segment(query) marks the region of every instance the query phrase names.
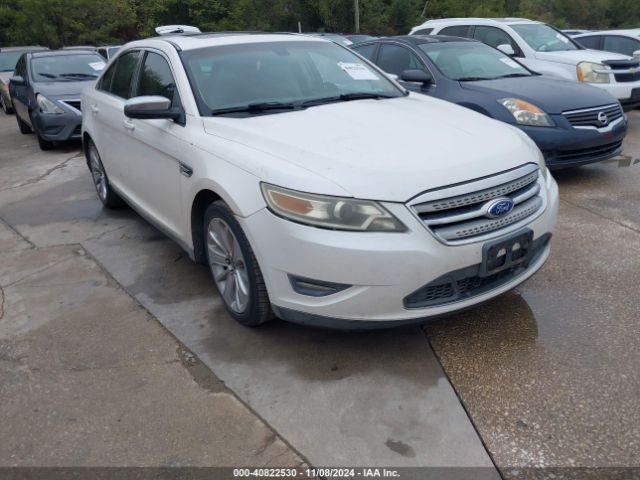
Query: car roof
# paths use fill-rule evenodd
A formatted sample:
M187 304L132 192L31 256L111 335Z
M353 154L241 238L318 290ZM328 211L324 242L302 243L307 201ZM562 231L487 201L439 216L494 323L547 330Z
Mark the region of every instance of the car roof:
M156 42L167 42L171 44L179 50L190 50L215 46L271 42L290 42L295 41L318 42L331 42L320 36L312 36L303 34L291 33L240 32L214 32L211 33L167 35L131 42L126 45L128 47L140 47L158 45Z
M400 36L393 36L374 38L360 43L371 43L383 40L392 40L399 41L415 45L419 45L429 43L465 42L479 43L477 40L455 36L441 35L404 35Z
M447 25L453 23L460 25L487 25L510 24L537 24L542 22L521 18L514 17L496 18L472 18L467 17L463 18L449 18L429 20L414 28L421 27L443 25Z
M625 29L611 30L597 31L580 34L574 37L575 38L585 37L592 36L607 34L611 34L635 37L640 37L640 28L638 29Z
M32 52L28 53L34 58L60 56L80 55L84 54L89 55L99 55L93 50L71 49L69 50L51 50Z
M37 46L12 46L10 47L4 47L0 48L0 52L22 51L45 51L49 49L47 47Z

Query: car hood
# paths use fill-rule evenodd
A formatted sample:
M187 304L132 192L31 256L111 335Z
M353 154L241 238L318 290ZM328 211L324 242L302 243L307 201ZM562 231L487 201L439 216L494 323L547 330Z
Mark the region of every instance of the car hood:
M541 108L547 113L558 114L564 111L605 105L618 102L613 96L602 89L572 81L544 76L533 76L529 77L510 78L469 82L460 82L463 89L472 91L495 97L495 100L507 97L519 98L527 101Z
M298 111L241 118L209 117L204 119L204 128L207 133L244 145L258 152L270 155L332 182L348 195L359 198L403 202L425 191L497 173L530 162L538 162L539 151L527 136L515 128L454 104L417 94L406 97L381 100L362 100L329 104ZM251 166L242 165L264 181L278 180L283 187L296 188L294 177L288 185L281 166L277 172L269 172L276 167L265 161Z
M83 90L94 84L95 80L89 81L42 82L34 83L33 88L35 92L52 98L73 97L79 98Z
M628 60L633 58L621 54L588 49L582 50L563 51L553 52L536 52L535 56L537 59L565 64L576 65L581 62L585 61L597 63L601 63L606 60Z

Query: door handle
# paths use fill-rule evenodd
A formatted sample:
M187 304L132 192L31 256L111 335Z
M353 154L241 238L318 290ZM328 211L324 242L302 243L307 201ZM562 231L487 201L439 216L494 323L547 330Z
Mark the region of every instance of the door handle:
M135 130L135 126L132 122L128 121L124 121L123 124L124 128L130 132Z
M91 107L90 107L93 114L96 115L99 113L99 108L95 105L91 105Z

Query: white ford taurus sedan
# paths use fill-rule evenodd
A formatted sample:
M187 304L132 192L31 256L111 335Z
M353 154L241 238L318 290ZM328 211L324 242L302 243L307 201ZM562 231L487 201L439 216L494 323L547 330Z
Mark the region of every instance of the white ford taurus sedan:
M105 207L117 207L126 202L181 245L194 260L208 265L227 310L240 324L258 325L275 316L291 321L337 327L385 326L422 320L478 304L515 287L536 272L548 258L550 237L557 217L558 190L535 143L518 130L467 109L426 96L410 94L374 66L346 48L321 38L282 34L200 34L153 38L126 44L82 99L84 149L98 195Z

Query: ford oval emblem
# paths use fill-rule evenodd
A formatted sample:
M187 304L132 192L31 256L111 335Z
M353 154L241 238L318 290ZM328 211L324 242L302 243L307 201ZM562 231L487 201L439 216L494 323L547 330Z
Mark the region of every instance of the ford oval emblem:
M502 197L493 200L487 203L483 208L485 211L485 216L489 218L498 218L508 214L512 211L514 207L514 203L511 199L506 197Z

